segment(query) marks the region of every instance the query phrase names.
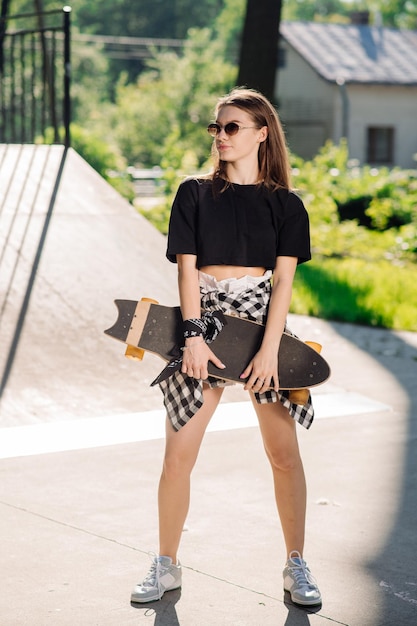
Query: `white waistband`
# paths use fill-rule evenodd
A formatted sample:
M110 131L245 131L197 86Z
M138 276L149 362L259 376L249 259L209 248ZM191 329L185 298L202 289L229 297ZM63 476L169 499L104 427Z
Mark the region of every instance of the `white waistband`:
M257 277L246 275L240 278L229 278L218 281L216 278L208 274L199 271L199 278L200 286L206 290L219 290L228 293L239 293L248 289L250 289L256 286L260 283L271 278L272 273L269 269L262 276Z

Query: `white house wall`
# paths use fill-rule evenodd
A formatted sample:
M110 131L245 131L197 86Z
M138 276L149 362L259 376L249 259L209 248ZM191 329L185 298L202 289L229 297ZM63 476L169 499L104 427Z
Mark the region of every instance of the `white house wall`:
M351 158L357 158L362 162L366 162L367 146L367 127L394 127L394 164L403 168L416 168L416 162L412 156L417 153L417 87L370 85L347 85L347 91L349 102L349 153Z
M311 158L316 154L321 145L329 138L333 138L334 117L335 113L333 105L333 86L320 77L293 48L284 42L280 46L285 49L286 60L285 67L279 69L277 80L277 97L279 113L284 126L289 146L292 152L304 158Z

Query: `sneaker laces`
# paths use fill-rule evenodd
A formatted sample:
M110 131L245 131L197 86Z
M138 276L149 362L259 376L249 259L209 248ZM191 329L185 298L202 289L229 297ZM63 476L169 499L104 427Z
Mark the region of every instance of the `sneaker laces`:
M160 579L161 574L163 573L164 567L157 556L153 554L148 555L153 559L150 569L142 584L143 587L157 587L159 599L161 599L164 592L161 586Z
M288 568L291 572L296 582L299 587L304 587L317 588L317 583L311 573L306 563L298 551L292 551L289 556L287 564Z

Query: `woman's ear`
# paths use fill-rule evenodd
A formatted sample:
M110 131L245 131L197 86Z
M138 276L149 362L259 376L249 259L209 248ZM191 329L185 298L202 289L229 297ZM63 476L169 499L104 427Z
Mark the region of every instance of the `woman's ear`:
M265 141L268 135L268 127L266 126L264 126L259 129L259 142L261 143Z

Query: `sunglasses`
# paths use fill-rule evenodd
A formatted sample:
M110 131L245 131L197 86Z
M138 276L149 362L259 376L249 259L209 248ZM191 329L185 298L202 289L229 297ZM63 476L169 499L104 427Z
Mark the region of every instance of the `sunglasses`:
M245 129L254 129L260 127L254 126L248 127L240 126L235 122L230 122L223 126L216 123L212 123L208 125L207 130L209 134L213 137L215 137L220 134L223 129L228 136L233 136L237 134L240 130Z

